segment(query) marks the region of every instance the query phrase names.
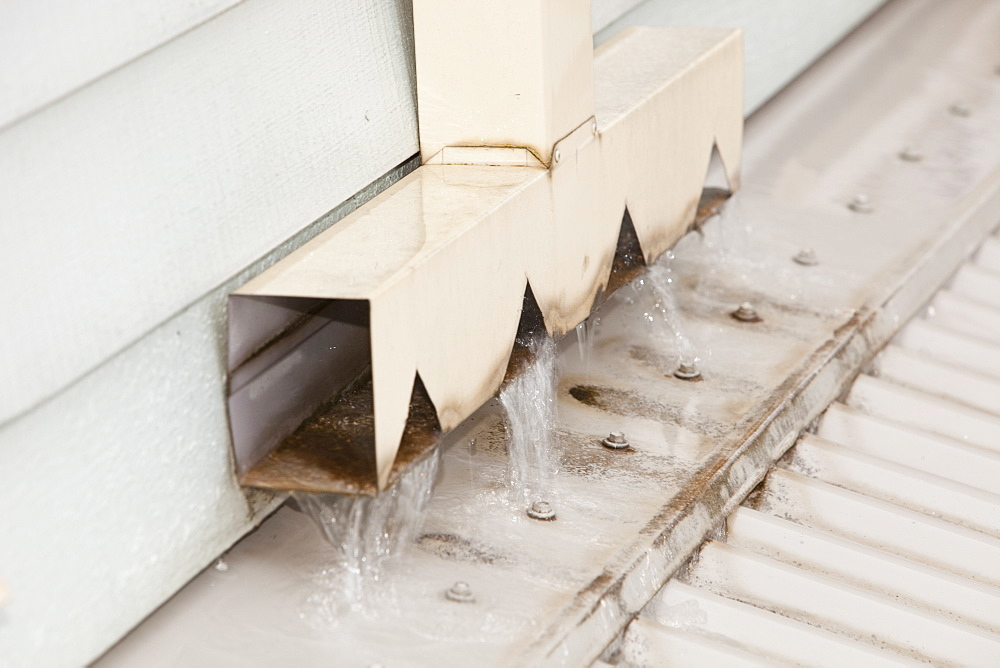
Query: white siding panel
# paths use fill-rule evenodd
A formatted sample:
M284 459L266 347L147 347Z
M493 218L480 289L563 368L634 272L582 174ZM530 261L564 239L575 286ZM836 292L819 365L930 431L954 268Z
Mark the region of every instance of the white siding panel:
M593 32L597 33L621 17L627 12L643 2L643 0L591 0L591 12Z
M0 356L0 422L22 413L188 305L417 151L412 62L412 31L406 2L330 2L326 0L247 1L0 134L0 281L5 287L0 303L4 333Z
M259 521L278 501L267 494L239 489L234 476L225 403L225 306L229 291L401 177L401 170L393 170L330 215L162 325L41 406L0 428L0 578L8 585L10 597L0 612L0 666L80 665L96 657Z
M234 5L241 0L188 0L182 3L163 2L159 0L92 0L88 2L74 2L67 0L7 0L0 4L0 96L0 128L146 52Z
M604 21L611 7L620 7L624 12L633 3L626 0L595 0L593 12L597 43L603 42L625 27L637 25L658 26L669 25L684 26L739 27L745 31L745 107L748 114L754 111L882 4L886 0L771 0L765 3L758 0L647 0L605 28L598 20Z
M231 473L226 418L218 377L222 363L215 332L222 304L218 298L195 306L52 401L0 432L0 572L11 587L0 636L0 663L13 666L78 665L96 655L207 563L210 548L223 549L243 533L251 521L249 508Z

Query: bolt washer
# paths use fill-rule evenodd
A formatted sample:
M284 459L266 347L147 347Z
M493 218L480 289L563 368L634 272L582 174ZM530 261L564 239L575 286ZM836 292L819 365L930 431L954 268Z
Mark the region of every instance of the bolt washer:
M625 437L624 433L620 431L615 431L608 434L610 435L601 441L603 445L608 448L617 450L629 448L631 445Z
M871 213L874 209L867 195L863 194L857 194L848 205L849 209L857 213Z
M899 152L898 157L902 160L908 162L920 162L923 158L923 154L915 148L911 146L906 146Z
M752 305L748 302L744 302L735 310L731 313L731 317L739 321L750 323L759 322L763 319L758 314Z
M702 376L700 371L695 364L692 363L682 362L674 372L674 376L679 379L686 380L700 380Z
M445 593L445 597L449 600L461 603L471 603L475 602L475 597L469 584L463 581L457 581Z
M955 102L949 108L949 112L953 115L959 117L968 117L972 114L971 109L967 104L960 102Z
M555 511L549 503L545 501L536 501L527 509L527 514L530 518L543 521L550 521L555 519L556 515Z
M814 266L819 263L815 251L811 248L803 248L791 259L798 264L805 266Z

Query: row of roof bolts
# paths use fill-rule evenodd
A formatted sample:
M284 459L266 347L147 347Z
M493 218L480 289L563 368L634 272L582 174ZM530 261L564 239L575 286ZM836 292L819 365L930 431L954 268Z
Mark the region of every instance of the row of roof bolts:
M857 213L872 213L874 208L867 194L859 192L847 205L850 210ZM924 157L923 153L917 148L911 145L907 145L897 154L900 159L906 162L915 163L922 161ZM972 108L964 102L955 102L947 109L951 115L962 118L966 118L972 116ZM1000 75L1000 64L995 69L995 74ZM799 261L798 256L795 261Z
M446 599L460 603L474 603L476 599L470 585L463 581L457 581L445 593ZM552 521L556 519L556 512L550 502L539 500L532 503L525 513L529 518L541 521ZM763 320L751 302L743 302L729 314L735 320L746 323L759 323ZM693 361L681 361L673 375L678 379L692 381L702 380L702 373ZM611 450L626 450L632 447L623 431L612 431L607 437L601 440L602 445ZM846 206L855 213L871 213L875 210L867 194L859 192ZM811 267L820 264L815 249L806 247L802 249L790 259L801 266ZM924 155L917 148L907 145L897 155L903 161L913 163L923 161ZM971 116L971 108L964 103L956 102L949 107L949 114L963 118ZM996 69L996 74L1000 76L1000 64Z

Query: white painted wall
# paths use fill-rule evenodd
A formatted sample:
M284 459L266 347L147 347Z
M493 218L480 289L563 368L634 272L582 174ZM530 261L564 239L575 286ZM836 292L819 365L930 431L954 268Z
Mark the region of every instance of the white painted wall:
M86 2L68 2L64 0L6 0L0 4L0 97L0 129L93 80L149 51L241 1L237 0L187 0L182 3L157 0L90 0Z
M225 413L224 304L227 293L406 171L395 168L417 152L408 0L194 0L185 3L67 2L14 0L0 7L0 276L0 520L0 575L11 595L0 611L0 665L77 665L93 658L250 528L275 504L267 495L247 497L234 483ZM746 26L748 108L753 108L867 12L877 0L754 3L747 0L648 0L598 36L598 40L631 21ZM593 0L596 27L635 5L635 0Z

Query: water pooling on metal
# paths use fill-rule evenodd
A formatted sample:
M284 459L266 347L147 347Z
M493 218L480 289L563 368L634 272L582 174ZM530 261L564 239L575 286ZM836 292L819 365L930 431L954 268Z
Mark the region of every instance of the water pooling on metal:
M431 495L438 470L439 454L432 450L410 466L389 490L375 497L293 492L293 498L301 509L310 516L332 548L328 563L321 568L315 579L316 587L303 604L301 616L312 626L336 625L343 616L357 613L377 615L377 606L392 602L392 588L386 582L390 569L412 543L422 527L424 511Z

